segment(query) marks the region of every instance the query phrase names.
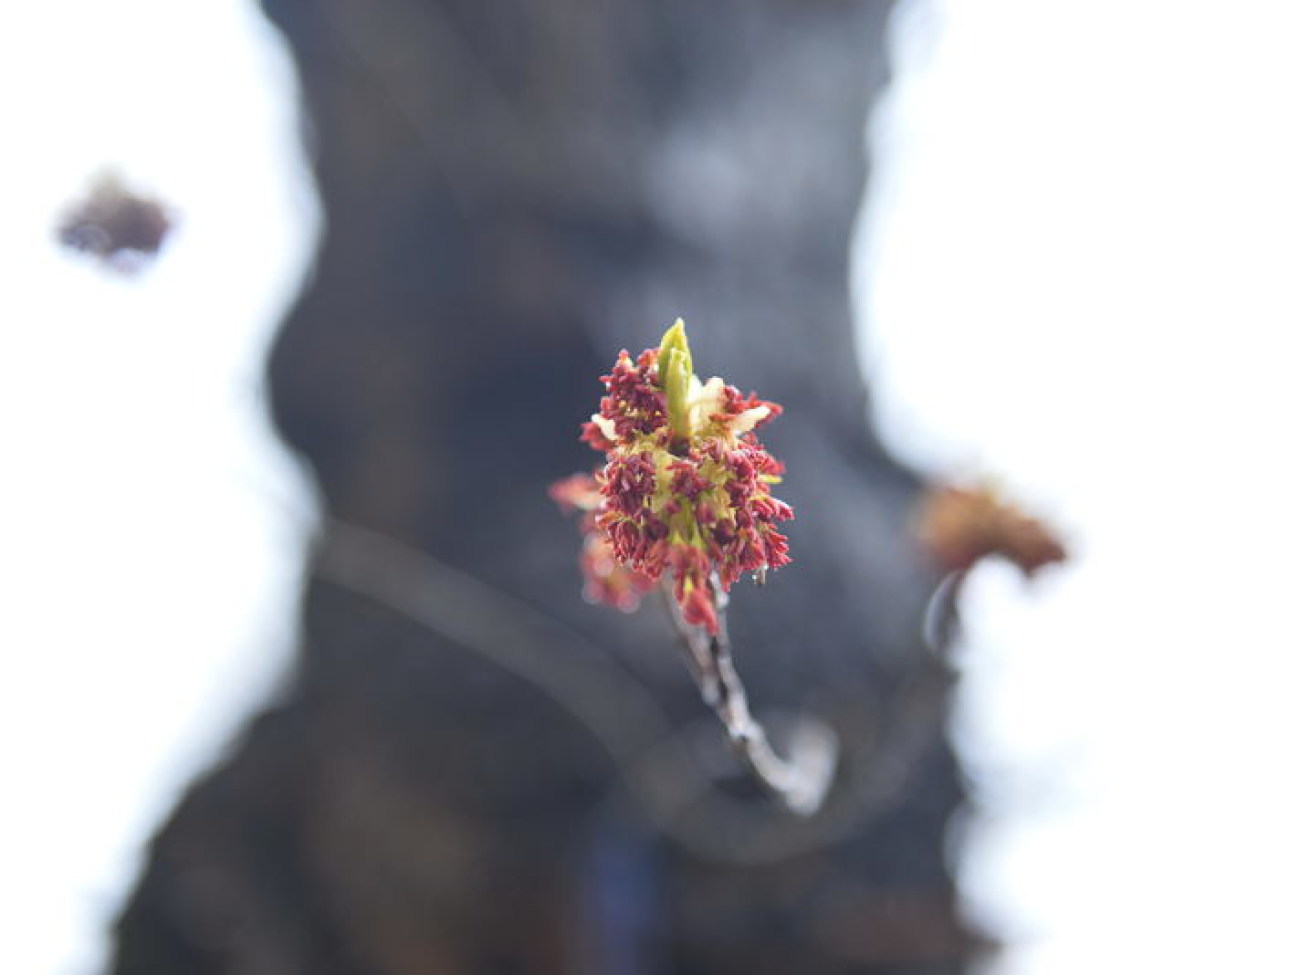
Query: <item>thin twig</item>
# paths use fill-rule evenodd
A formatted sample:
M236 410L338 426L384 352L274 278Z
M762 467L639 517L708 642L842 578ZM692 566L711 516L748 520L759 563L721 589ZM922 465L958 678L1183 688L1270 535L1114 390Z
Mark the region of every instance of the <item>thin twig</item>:
M713 658L705 641L701 639L702 631L686 622L672 591L671 584L665 580L659 590L669 617L678 635L687 665L706 705L712 708L717 706L720 694L718 674Z
M925 607L922 619L922 639L931 652L941 654L956 641L960 625L958 605L963 586L968 576L968 571L964 570L950 573L940 580Z
M911 679L904 681L890 707L869 722L879 733L861 729L851 736L852 750L844 754L847 786L827 795L816 817L787 817L723 793L695 758L704 742L705 727L692 725L674 728L642 683L557 620L403 542L318 512L309 513L255 477L239 476L238 481L300 525L303 532L319 532L313 575L369 598L533 683L581 722L610 753L621 776L657 828L700 857L721 862L752 865L772 863L835 846L897 806L928 751L942 739L943 717L952 676L934 655L914 656ZM827 725L808 715L800 715L789 745L796 766L809 764L802 755L829 755L834 766L839 739ZM565 665L577 649L582 662ZM503 640L502 623L513 633Z
M783 759L772 747L763 726L755 720L749 708L747 694L734 662L726 625L726 596L715 581L712 585L718 622L717 633L709 636L700 628L686 623L676 602L668 592L669 614L687 652L687 657L705 703L712 707L723 724L733 749L758 782L793 812L806 816L816 813L823 804L832 782L839 755L838 737L825 726L800 723L791 739L792 751L790 760Z

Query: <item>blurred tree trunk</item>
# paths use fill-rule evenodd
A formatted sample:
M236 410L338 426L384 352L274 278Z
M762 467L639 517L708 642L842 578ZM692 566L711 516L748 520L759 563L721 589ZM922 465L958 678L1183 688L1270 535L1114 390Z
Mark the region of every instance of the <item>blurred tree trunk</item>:
M962 971L973 941L955 915L943 831L962 794L943 731L944 672L920 645L920 616L935 580L906 533L917 484L876 445L855 357L848 294L850 237L864 184L863 123L885 80L883 34L891 3L838 0L388 0L263 0L298 58L327 225L316 274L285 324L270 365L276 419L285 438L313 467L329 510L304 604L302 651L284 699L257 720L223 766L196 784L162 832L118 931L116 972L256 975L358 973L946 973ZM657 605L629 617L580 602L576 532L545 498L548 482L593 463L575 435L617 350L650 345L677 314L689 322L697 367L787 405L765 439L791 471L780 492L799 512L790 532L796 563L761 590L738 588L731 619L741 667L758 710L810 710L836 726L849 754L827 810L808 821L795 820L749 790L688 680ZM678 760L703 750L707 770Z

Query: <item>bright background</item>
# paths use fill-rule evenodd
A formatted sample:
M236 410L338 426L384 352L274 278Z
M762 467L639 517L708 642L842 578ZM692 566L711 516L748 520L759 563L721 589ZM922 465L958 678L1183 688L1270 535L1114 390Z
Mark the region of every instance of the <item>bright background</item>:
M1067 975L1300 971L1295 931L1300 871L1300 791L1295 784L1300 637L1294 555L1300 542L1300 467L1295 458L1300 307L1300 7L1282 3L1137 0L921 0L894 21L897 83L871 134L878 161L860 246L864 350L883 432L894 451L933 473L989 474L1068 531L1077 557L1030 589L999 566L978 571L965 601L968 623L957 731L979 801L964 827L963 879L971 912L1011 942L998 975Z
M143 843L176 801L176 791L209 762L255 704L269 695L289 653L305 530L301 514L314 510L304 481L269 433L261 377L267 342L307 263L317 220L303 171L289 61L245 0L180 3L169 0L48 0L21 5L0 31L0 117L5 123L0 210L0 652L0 972L18 975L91 975L107 946L107 929L138 869ZM53 233L60 213L107 164L178 208L180 225L155 267L125 279L58 248Z
M864 349L882 431L896 452L934 474L990 474L1070 533L1076 560L1028 588L997 566L978 571L969 590L958 733L977 799L954 844L971 914L1010 942L997 975L1293 970L1300 803L1291 787L1300 624L1292 607L1293 553L1300 542L1300 476L1292 459L1300 253L1300 12L1280 2L913 0L895 19L896 84L870 133L876 165L859 252ZM0 209L0 450L0 776L0 916L14 920L0 940L0 972L89 975L154 824L273 682L289 652L309 492L267 428L260 371L271 331L304 272L318 218L303 178L288 62L246 0L183 4L160 0L53 0L24 6L0 35L0 116L7 124ZM57 250L51 232L59 210L108 164L181 209L181 226L155 268L125 279Z

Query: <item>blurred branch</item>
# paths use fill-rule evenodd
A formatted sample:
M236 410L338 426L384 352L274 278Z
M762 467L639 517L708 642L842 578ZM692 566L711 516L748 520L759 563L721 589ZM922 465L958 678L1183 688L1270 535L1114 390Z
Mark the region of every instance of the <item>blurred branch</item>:
M942 652L956 640L960 627L959 598L968 574L963 571L949 573L942 578L925 606L922 619L922 637L927 648L934 653Z
M372 531L330 519L317 550L316 576L365 596L534 684L589 729L616 762L617 770L656 827L703 858L736 863L766 863L831 846L862 828L868 820L894 807L929 748L941 741L943 706L952 677L946 665L935 655L919 654L887 713L873 717L872 732L855 736L845 756L844 787L828 791L835 762L835 734L826 723L800 717L790 737L794 767L810 769L791 778L776 769L786 764L748 734L748 761L796 803L822 799L815 813L799 819L776 814L769 806L737 799L723 793L698 760L700 726L675 728L640 680L616 664L613 657L556 619L412 547ZM729 650L721 643L708 649L708 667L731 669ZM733 688L728 704L739 727L745 727Z
M826 722L802 714L792 722L791 754L826 748L815 739L833 734L841 743L839 786L828 791L818 812L803 819L774 814L768 805L739 800L720 789L701 758L718 745L714 719L675 725L640 679L617 664L613 656L561 621L401 541L326 515L309 514L254 474L234 473L234 480L310 531L319 531L313 572L319 579L362 595L534 684L591 732L616 763L617 773L656 828L702 859L738 864L765 864L831 847L859 831L873 819L894 809L929 751L943 740L946 703L954 675L939 652L920 652L907 656L907 669L883 708L872 714L865 709L837 722L838 733ZM685 647L693 674L697 648ZM617 779L606 802L616 802Z

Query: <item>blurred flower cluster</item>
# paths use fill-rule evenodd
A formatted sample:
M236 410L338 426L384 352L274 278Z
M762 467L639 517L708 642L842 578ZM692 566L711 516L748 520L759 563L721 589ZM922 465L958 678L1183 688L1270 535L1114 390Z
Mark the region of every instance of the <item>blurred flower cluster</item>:
M128 186L116 172L106 171L96 179L85 197L69 208L59 223L57 234L59 241L68 248L91 255L113 269L125 273L137 272L158 254L175 223L175 214L159 201Z
M1045 522L1027 514L1016 504L1006 499L992 485L962 486L948 484L933 487L922 498L916 522L916 532L922 545L943 570L950 573L966 573L981 560L992 557L1002 557L1018 568L1027 578L1047 566L1065 561L1067 554L1065 546L1055 530Z

